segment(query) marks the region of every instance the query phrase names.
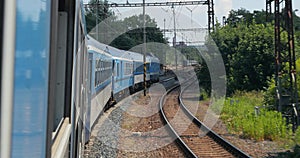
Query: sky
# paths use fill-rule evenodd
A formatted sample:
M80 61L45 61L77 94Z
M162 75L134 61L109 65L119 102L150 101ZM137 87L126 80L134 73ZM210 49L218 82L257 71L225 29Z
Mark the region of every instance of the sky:
M207 12L207 6L198 6L175 6L175 14L176 28L207 28L208 23ZM265 10L265 0L214 0L215 6L215 19L222 23L222 16L228 16L230 10L234 9L235 10L243 8L252 12L255 10ZM156 20L158 27L163 28L173 29L174 27L173 23L174 23L173 13L171 7L146 7L146 13ZM142 8L112 8L115 13L120 19L134 15L142 14ZM178 40L187 41L201 41L203 38L204 32L177 32ZM300 17L300 0L293 0L293 9L299 9L299 11L295 13ZM146 0L146 2L158 2L181 1L193 1L191 0ZM127 0L108 0L109 3L126 3ZM142 0L128 0L129 3L138 3L142 2ZM166 36L170 38L170 40L173 35L173 32L166 33ZM89 0L84 0L84 3L88 1Z

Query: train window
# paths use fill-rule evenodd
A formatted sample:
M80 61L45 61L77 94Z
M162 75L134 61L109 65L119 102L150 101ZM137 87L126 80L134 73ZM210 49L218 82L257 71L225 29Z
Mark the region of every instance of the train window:
M98 70L97 73L97 87L100 83L100 79L101 75L100 77L101 73L100 75L100 70Z
M146 68L148 73L150 67L150 63L146 63Z
M143 72L143 63L141 62L136 62L135 65L135 70L134 71L138 73Z
M120 76L120 70L119 63L117 63L116 69L117 71L116 76Z
M95 62L95 85L93 86L97 87L100 83L100 76L101 62L99 59L96 59Z
M96 87L97 83L97 72L95 72L95 76L94 79L95 77L94 83L94 87Z
M95 87L99 86L101 84L106 81L106 80L110 78L112 71L111 66L111 62L104 61L98 60L96 60L95 65ZM118 67L118 64L117 65Z
M125 63L125 68L124 72L125 70L124 75L128 75L132 74L132 63Z

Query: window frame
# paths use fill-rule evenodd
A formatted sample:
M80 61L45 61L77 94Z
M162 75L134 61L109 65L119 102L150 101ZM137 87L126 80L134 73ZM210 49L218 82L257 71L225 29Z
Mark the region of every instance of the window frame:
M2 51L3 45L2 47L3 41L3 29L4 21L3 23L4 14L3 16L4 12L4 0L0 1L0 49L1 47L0 52L0 64L2 68L2 57L3 51L2 53L3 49ZM1 121L1 108L2 110L1 105L2 87L1 83L2 85L2 70L0 67L0 130L1 128L2 130ZM0 143L1 141L1 136L0 138ZM1 152L1 147L0 149L0 154ZM0 131L0 136L1 134L1 130Z

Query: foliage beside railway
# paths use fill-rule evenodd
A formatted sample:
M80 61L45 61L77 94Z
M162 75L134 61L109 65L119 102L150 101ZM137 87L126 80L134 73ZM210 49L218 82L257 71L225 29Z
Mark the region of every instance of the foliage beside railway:
M282 117L281 113L275 111L271 111L266 108L258 106L263 105L263 96L261 92L237 92L231 97L226 99L225 104L223 108L221 113L221 117L227 125L227 126L231 133L237 134L245 138L257 140L280 140L284 139L286 140L290 140L292 133L291 128L287 127L285 119ZM215 111L218 107L214 104L213 108Z
M300 145L300 129L299 126L295 133L295 141L299 147ZM300 152L299 151L299 153L300 153Z
M225 26L217 25L215 30L211 35L222 55L227 73L227 94L231 95L238 90L242 91L263 90L270 86L271 81L274 77L274 27L271 18L269 22L265 22L265 12L261 11L255 11L252 13L244 9L231 10L227 20L228 24ZM300 38L300 17L293 13L295 21L295 46L297 59L300 57L300 43L298 42ZM287 32L283 31L281 34L281 41L283 47L287 42Z
M268 86L268 81L274 73L271 67L274 65L273 48L273 28L271 25L255 24L256 23L248 24L240 23L233 27L229 25L224 27L217 27L216 31L212 35L212 36L218 47L222 55L224 62L226 70L227 80L227 91L229 95L235 92L233 91L239 90L243 91L262 90L263 88Z

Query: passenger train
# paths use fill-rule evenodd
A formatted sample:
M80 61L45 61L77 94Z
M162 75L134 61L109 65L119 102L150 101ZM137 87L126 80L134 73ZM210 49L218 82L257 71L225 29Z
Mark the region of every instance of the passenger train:
M105 109L109 107L109 103L120 99L123 94L135 91L143 86L143 56L135 52L120 50L98 42L86 34L84 14L81 0L1 0L0 5L0 62L1 66L0 73L1 82L0 87L0 158L12 158L60 157L81 157L84 145L88 140L92 129L97 119ZM146 79L148 83L157 81L160 68L159 59L150 54L146 58L147 75Z

